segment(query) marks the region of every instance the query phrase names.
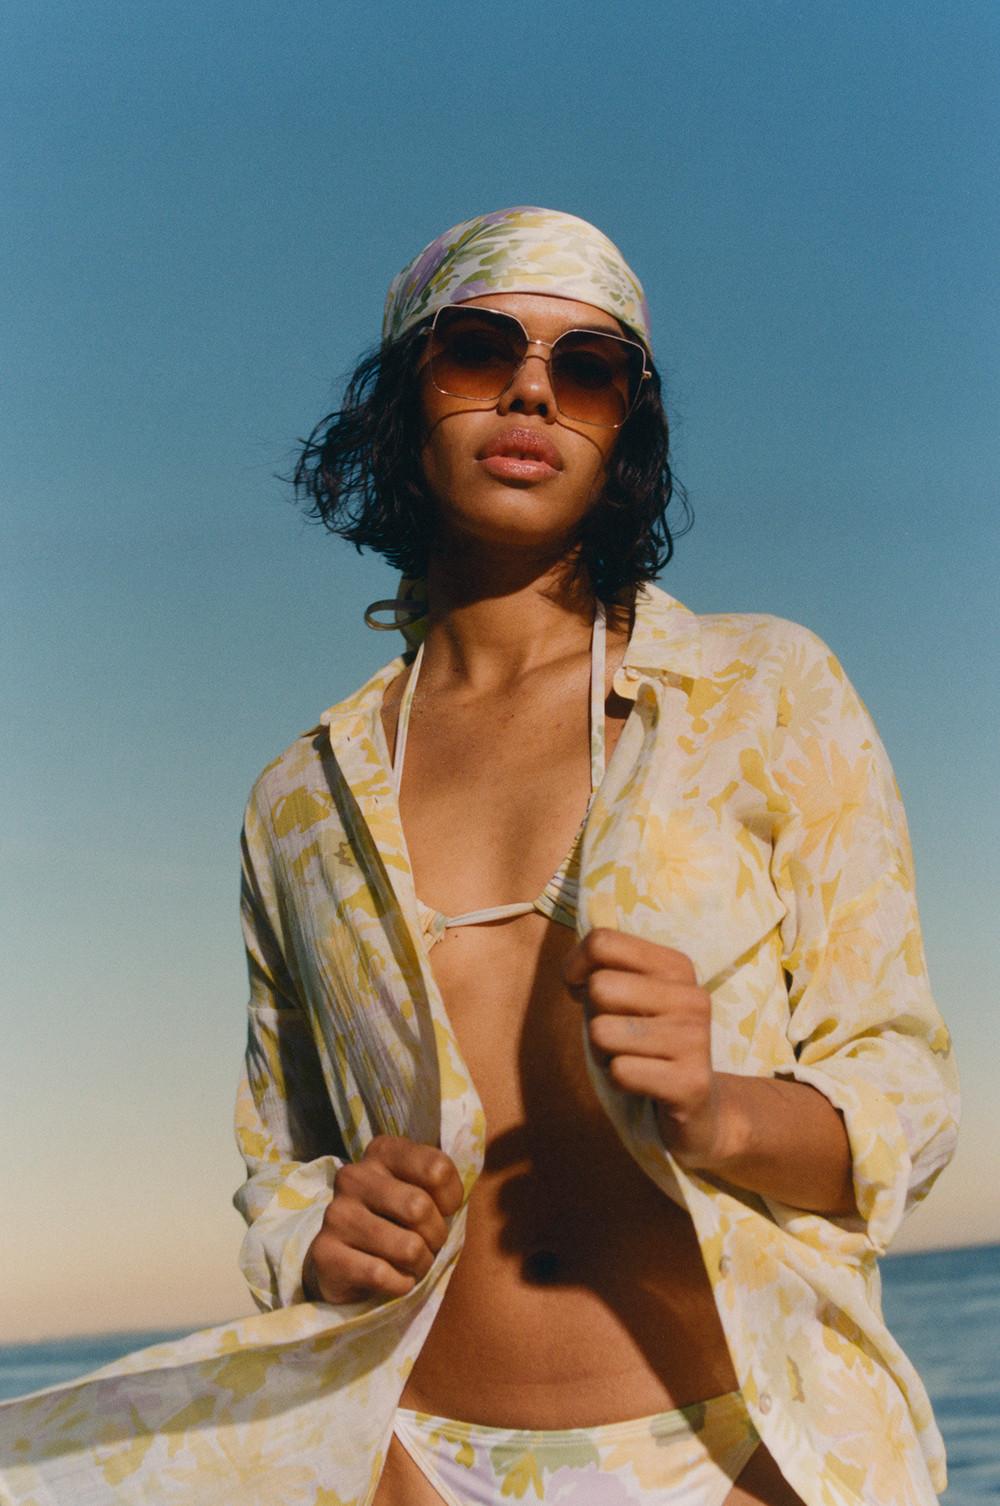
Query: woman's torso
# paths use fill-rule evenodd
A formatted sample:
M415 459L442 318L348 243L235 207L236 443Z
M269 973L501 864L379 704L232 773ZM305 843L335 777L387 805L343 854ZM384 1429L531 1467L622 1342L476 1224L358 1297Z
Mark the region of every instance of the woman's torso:
M501 1426L557 1428L613 1422L689 1404L735 1388L736 1381L689 1216L640 1172L599 1105L584 1063L581 1008L562 985L562 962L576 941L573 931L537 912L489 924L447 929L429 952L432 970L486 1115L485 1168L470 1198L465 1245L435 1323L400 1398L405 1406ZM430 688L414 701L400 799L402 820L419 896L424 904L450 915L538 895L573 843L589 794L588 655L527 674L488 701ZM605 732L609 758L630 707L609 689L625 635L610 635ZM404 681L401 676L386 693L382 719L391 749Z

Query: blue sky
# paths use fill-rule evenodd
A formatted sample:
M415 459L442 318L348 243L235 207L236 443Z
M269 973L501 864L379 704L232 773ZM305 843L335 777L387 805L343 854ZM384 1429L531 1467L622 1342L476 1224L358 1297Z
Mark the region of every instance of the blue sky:
M757 3L552 3L528 19L467 4L177 2L154 7L13 0L0 67L5 200L2 671L8 733L2 771L5 1091L4 1336L218 1319L248 1309L234 1265L241 1227L227 1200L240 1177L229 1121L244 1032L244 978L236 915L237 840L244 798L260 767L395 649L360 623L366 601L392 592L392 572L303 522L279 477L377 328L390 276L436 232L481 210L534 202L585 215L615 238L646 284L674 428L677 465L697 518L660 583L695 609L767 610L804 622L830 641L871 709L893 759L910 816L932 978L958 1043L968 1105L962 1151L906 1237L913 1244L1000 1238L993 1126L997 1047L995 917L1000 845L996 799L998 494L997 71L1000 15L991 3Z

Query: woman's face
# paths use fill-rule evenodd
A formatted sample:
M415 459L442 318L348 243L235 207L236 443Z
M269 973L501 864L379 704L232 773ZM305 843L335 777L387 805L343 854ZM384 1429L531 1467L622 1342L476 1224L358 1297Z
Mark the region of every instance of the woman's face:
M425 429L421 457L426 482L438 503L439 542L479 541L504 550L552 552L572 537L579 522L599 498L619 430L595 427L563 417L556 408L545 347L531 345L524 361L501 396L491 403L446 395L434 388L424 355L418 373ZM624 330L612 316L584 302L532 293L498 293L465 301L467 306L492 308L518 317L531 339L553 343L565 331L582 326L597 327L620 336Z

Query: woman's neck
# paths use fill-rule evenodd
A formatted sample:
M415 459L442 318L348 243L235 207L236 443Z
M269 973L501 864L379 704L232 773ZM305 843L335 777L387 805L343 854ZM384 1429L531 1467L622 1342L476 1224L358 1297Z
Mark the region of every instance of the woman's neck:
M422 673L431 683L440 677L462 680L470 689L495 689L543 665L588 650L596 604L593 590L562 564L539 573L523 568L498 569L493 560L488 576L469 568L470 561L432 560L428 569L428 621Z

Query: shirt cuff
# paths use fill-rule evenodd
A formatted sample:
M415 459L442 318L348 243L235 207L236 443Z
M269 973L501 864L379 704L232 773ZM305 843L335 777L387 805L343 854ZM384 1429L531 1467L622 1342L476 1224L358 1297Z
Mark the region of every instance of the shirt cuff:
M912 1166L909 1148L898 1113L889 1099L858 1072L857 1064L846 1060L841 1066L832 1061L820 1067L800 1064L781 1069L775 1076L811 1085L825 1096L842 1115L850 1143L853 1183L858 1214L864 1224L866 1236L876 1255L884 1254L902 1221L906 1208ZM847 1224L856 1228L858 1219L850 1215Z

